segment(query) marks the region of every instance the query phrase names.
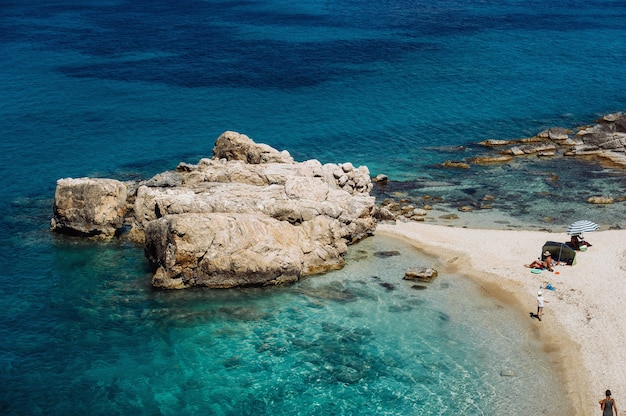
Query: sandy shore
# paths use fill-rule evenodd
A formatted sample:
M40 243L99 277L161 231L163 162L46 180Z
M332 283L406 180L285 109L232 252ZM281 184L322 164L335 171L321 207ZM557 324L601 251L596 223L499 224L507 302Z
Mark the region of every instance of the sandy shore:
M536 311L536 296L540 286L548 281L556 290L542 290L547 301L542 322L529 318L529 325L543 344L546 353L554 356L556 368L563 372L567 392L577 415L600 414L598 402L606 389L611 389L621 415L626 415L626 311L623 303L626 299L626 231L598 231L584 235L593 246L586 252L578 252L575 266L556 266L553 273L544 270L541 274L533 274L524 265L541 255L541 248L546 241L568 241L567 233L553 233L537 231L518 231L459 228L413 222L398 224L380 224L376 233L405 238L425 253L438 258L448 271L468 275L494 296L501 298L527 317L530 311Z

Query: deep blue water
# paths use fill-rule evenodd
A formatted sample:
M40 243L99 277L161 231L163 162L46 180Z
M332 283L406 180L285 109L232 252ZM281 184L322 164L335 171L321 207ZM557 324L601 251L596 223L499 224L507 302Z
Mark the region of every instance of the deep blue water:
M357 269L367 264L367 277L351 269L278 290L156 292L149 289L149 271L140 249L123 243L97 244L52 235L48 228L56 179L64 177L103 176L124 179L143 178L210 155L214 141L224 130L234 130L290 153L298 160L316 158L324 163L350 161L391 177L394 193L418 200L425 194L444 197L449 210L496 194L495 210L468 216L467 224L561 228L583 216L606 227L626 224L624 204L593 208L583 203L591 195L621 196L626 184L622 173L591 161L535 160L458 172L438 168L440 161L465 158L481 151L472 144L487 138L520 138L553 126L570 127L592 123L599 115L626 110L626 4L621 1L230 1L5 1L0 5L0 241L5 260L0 277L0 339L0 412L4 414L357 414L493 414L512 405L520 414L537 415L545 394L528 387L521 399L504 405L489 394L523 389L527 361L550 366L531 354L507 365L519 373L515 380L502 379L485 355L520 338L525 324L521 320L508 332L482 346L457 316L463 316L482 337L504 308L481 298L479 291L459 277L443 276L441 284L420 293L404 286L387 293L372 276L390 268L371 252L396 243L384 241L361 245L368 254L354 259ZM328 279L331 290L346 291L349 300L315 295ZM476 304L449 301L457 291L476 290ZM411 251L398 261L398 268L428 260ZM391 333L373 317L401 323ZM486 310L495 309L489 320L477 319ZM502 360L521 355L507 349Z

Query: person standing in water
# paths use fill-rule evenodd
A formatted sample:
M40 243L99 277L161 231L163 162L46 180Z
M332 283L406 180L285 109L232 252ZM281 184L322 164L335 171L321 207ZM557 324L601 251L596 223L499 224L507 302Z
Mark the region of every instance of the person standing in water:
M618 412L615 401L611 396L611 391L606 389L605 395L605 399L600 400L600 405L603 412L601 416L614 416L614 411L616 416L618 416Z

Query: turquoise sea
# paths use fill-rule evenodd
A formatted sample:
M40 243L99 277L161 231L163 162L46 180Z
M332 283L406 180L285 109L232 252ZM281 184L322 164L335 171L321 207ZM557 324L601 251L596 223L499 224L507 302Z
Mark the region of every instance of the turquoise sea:
M626 110L626 9L624 1L355 0L271 0L221 1L9 0L0 2L0 247L5 259L0 276L0 413L4 415L181 415L192 414L227 415L561 415L566 402L554 366L530 331L531 320L486 295L464 276L442 275L425 290L416 290L400 279L407 267L436 265L436 261L399 242L378 236L352 247L345 270L310 278L289 287L219 291L197 290L166 292L150 289L150 271L141 249L124 242L96 243L51 234L49 227L56 179L83 176L141 179L212 154L213 141L225 130L234 130L292 154L294 158L367 165L373 175L385 173L392 179L387 189L375 191L381 198L390 193L419 201L426 195L444 198L436 211L442 214L494 194L494 209L465 215L455 225L485 228L543 228L560 234L573 220L591 219L604 229L626 225L624 203L601 207L585 204L589 195L624 196L625 174L592 160L528 158L504 165L449 171L438 166L444 160L462 160L484 151L474 144L487 138L506 139L530 136L550 127L573 127L593 123L600 115ZM396 250L398 256L379 256L380 252Z

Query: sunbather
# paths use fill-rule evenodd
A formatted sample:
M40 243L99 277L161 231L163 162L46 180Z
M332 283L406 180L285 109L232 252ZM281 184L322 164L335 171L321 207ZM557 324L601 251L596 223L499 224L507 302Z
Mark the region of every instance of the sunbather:
M543 252L544 260L538 259L525 266L525 267L539 269L546 269L549 271L553 271L553 263L554 265L551 255L552 254L549 251Z

